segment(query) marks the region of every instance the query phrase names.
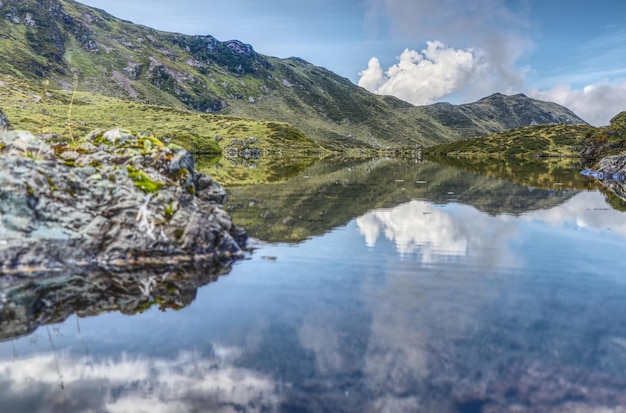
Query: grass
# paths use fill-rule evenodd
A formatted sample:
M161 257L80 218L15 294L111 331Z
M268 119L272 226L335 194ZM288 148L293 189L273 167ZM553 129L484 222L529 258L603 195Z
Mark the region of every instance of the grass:
M577 125L556 124L552 125L539 125L514 129L506 132L479 137L446 144L436 145L425 150L429 154L439 156L450 156L474 158L487 157L492 158L515 157L579 157L586 137L597 129L588 125Z
M608 126L602 127L595 127L587 125L567 125L563 124L543 125L520 128L501 133L450 143L438 145L428 148L424 151L425 155L435 158L440 162L452 162L443 158L463 158L482 168L485 164L484 159L506 159L508 163L513 158L548 158L552 157L581 159L588 167L594 168L599 160L605 157L626 152L626 112L621 112L613 118Z
M71 121L71 135L79 138L87 135L94 130L119 128L153 135L163 140L179 144L192 152L221 154L225 148L235 145L242 141L254 138L254 146L265 153L278 152L298 153L303 152L317 152L321 150L319 146L292 126L285 123L260 121L236 117L206 114L172 107L143 104L86 92L72 92L48 89L45 85L0 75L0 97L3 103L2 109L9 119L13 128L28 130L35 134L55 134L63 138L67 136L68 121ZM70 106L71 113L67 114Z

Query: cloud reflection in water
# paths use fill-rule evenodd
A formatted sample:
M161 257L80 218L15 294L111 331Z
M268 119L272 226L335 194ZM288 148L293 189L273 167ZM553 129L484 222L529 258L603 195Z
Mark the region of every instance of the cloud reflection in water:
M0 399L9 411L28 411L25 400L36 401L50 412L82 411L135 412L139 408L152 412L214 411L219 412L328 411L397 412L430 411L457 413L484 404L492 411L513 411L521 405L529 412L611 411L608 406L626 406L623 373L626 362L623 331L626 298L607 281L609 272L620 272L619 261L602 245L590 254L606 265L581 268L586 259L578 250L609 237L619 251L625 250L626 214L609 209L600 193L581 193L555 208L528 212L521 215L490 215L459 203L443 205L415 200L393 208L370 211L342 229L297 246L268 246L276 261L261 260L235 268L235 274L202 291L194 305L180 312L176 322L167 325L164 315L154 319L150 330L166 331L179 324L188 349L202 348L208 342L219 342L230 347L214 346L209 355L184 349L184 341L172 343L173 357L119 356L84 359L65 352L58 357L65 389L60 391L54 355L45 353L0 362ZM132 337L127 331L116 337L121 355ZM581 393L580 398L567 405L560 396ZM160 335L152 342L142 342L136 346L163 345ZM204 328L211 334L194 338L195 330ZM572 278L569 266L576 266L577 276Z
M581 192L558 207L527 212L519 217L504 214L495 216L488 215L468 206L451 204L443 206L428 202L415 200L392 208L373 210L355 219L358 229L368 247L374 248L382 233L388 240L393 242L400 255L421 253L423 265L438 262L456 257L464 257L478 253L482 250L491 250L491 255L505 254L505 245L512 240L518 232L520 225L525 222L538 221L554 227L570 226L595 232L609 228L615 233L626 238L626 215L609 207L601 194L594 192Z
M379 236L382 231L387 239L394 241L398 252L402 255L422 251L424 263L432 262L435 255L457 255L462 256L466 255L468 246L467 240L462 234L457 222L448 214L444 213L431 203L419 201L412 201L390 209L383 209L371 211L356 220L360 233L364 236L368 247L374 247Z
M176 359L152 358L122 354L120 357L97 360L77 357L66 353L58 356L59 372L56 367L55 355L51 353L39 353L26 358L0 362L0 375L5 382L0 393L3 400L46 400L46 411L53 412L84 411L106 411L112 413L148 412L153 413L180 413L196 411L206 411L232 413L237 411L256 412L275 411L279 403L274 382L267 376L235 365L240 352L237 348L215 346L213 356L207 358L196 352L181 352ZM22 405L6 406L11 411L24 411ZM62 380L64 389L59 389Z

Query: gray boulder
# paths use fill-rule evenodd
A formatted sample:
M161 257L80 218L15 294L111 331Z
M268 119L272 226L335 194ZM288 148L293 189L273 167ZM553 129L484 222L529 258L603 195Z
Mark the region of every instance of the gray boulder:
M53 148L43 139L24 132L0 132L0 274L5 282L10 277L34 277L56 271L70 273L87 268L111 271L128 271L134 267L186 265L200 261L206 266L225 267L244 255L246 235L221 208L226 195L222 186L194 169L193 158L183 149L170 149L152 136L136 135L115 130L93 133L77 146L58 145Z

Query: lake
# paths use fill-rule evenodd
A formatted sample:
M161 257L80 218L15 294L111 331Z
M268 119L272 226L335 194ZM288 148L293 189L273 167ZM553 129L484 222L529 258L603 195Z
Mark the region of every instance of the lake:
M574 166L558 163L507 164L503 162L480 165L451 161L446 165L429 161L389 159L359 160L306 161L298 167L273 170L271 182L229 188L228 212L254 239L247 259L236 263L227 275L214 274L191 268L173 278L147 271L128 285L119 275L99 274L51 280L23 287L24 303L40 303L51 311L28 314L28 306L11 308L19 324L0 311L3 340L0 345L0 404L2 412L517 412L626 412L626 225L623 200L602 191ZM69 282L80 287L85 279L100 288L97 293L70 295L63 290Z

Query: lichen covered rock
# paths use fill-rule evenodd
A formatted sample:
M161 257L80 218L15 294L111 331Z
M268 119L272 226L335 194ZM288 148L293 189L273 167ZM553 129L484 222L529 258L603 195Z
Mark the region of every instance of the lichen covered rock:
M610 156L601 159L598 163L596 169L586 169L582 171L582 174L596 179L608 190L622 200L626 201L626 153Z
M9 125L9 121L6 115L0 110L0 131L4 131L8 129L10 124Z
M168 147L152 136L114 130L95 132L76 144L55 144L25 132L0 132L0 272L5 275L16 274L33 276L41 272L82 268L116 269L150 265L174 265L200 260L212 262L216 266L224 266L243 256L246 239L245 232L233 224L230 218L221 208L225 195L224 188L207 176L195 171L193 157L183 149Z

